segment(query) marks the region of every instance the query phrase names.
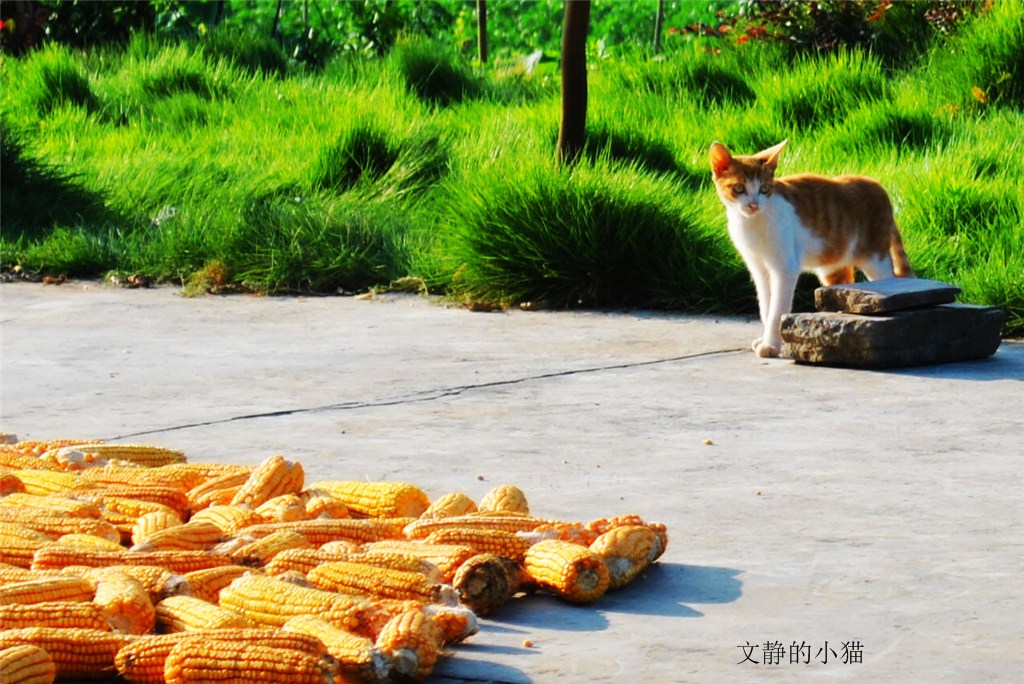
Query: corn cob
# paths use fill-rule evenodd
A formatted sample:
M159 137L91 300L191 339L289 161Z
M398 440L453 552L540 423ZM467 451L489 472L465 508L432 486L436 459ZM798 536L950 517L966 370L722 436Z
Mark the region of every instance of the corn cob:
M9 469L4 467L0 467L0 497L17 492L22 493L26 491L24 483Z
M114 497L161 504L173 510L183 520L187 520L189 513L189 502L186 491L176 486L168 486L153 484L139 484L117 485L110 484L101 486L95 495L103 497Z
M306 489L301 492L300 496L306 508L307 517L311 519L318 518L328 518L337 519L350 517L348 510L342 501L322 490L314 489Z
M316 546L337 540L364 543L386 539L400 539L404 528L410 521L406 518L394 519L320 519L301 521L290 523L264 523L244 528L239 532L256 537L261 537L280 530L287 530L301 534Z
M443 634L440 629L422 610L417 608L403 612L390 620L381 631L375 642L380 650L391 656L393 663L393 670L396 674L419 680L425 679L431 674L439 656L443 641Z
M301 464L297 462L288 461L279 455L273 455L266 459L256 467L231 501L231 505L247 504L255 508L272 498L284 494L296 494L303 489L304 481L304 474Z
M197 511L213 505L228 505L235 494L250 477L252 471L230 471L212 478L188 490L187 495L192 512Z
M168 506L158 503L120 497L107 496L96 498L102 518L117 528L123 543L130 542L133 527L138 518L148 513L159 512L166 514L173 513L183 517Z
M280 631L307 635L318 638L324 645L327 653L337 660L341 672L354 675L364 682L382 682L388 679L391 669L391 659L380 650L371 639L353 634L313 615L299 615L288 620Z
M42 461L37 455L25 453L9 445L0 445L0 465L12 469L38 469L55 471L59 471L60 467L55 464Z
M219 567L197 570L186 573L182 576L187 584L189 595L214 603L218 603L220 591L234 580L250 571L251 569L236 565L225 565Z
M128 575L136 579L146 591L151 601L155 605L167 597L190 592L188 584L183 575L174 573L162 567L147 565L113 565L99 568L70 566L62 572L80 575L90 580L95 581L108 571L117 571Z
M124 550L120 543L101 537L93 535L80 533L71 533L60 536L55 542L59 545L72 547L89 548L103 550L120 551Z
M153 551L188 550L201 550L208 549L221 540L223 535L221 529L211 522L200 520L186 523L156 532L133 545L130 550L134 552Z
M370 636L376 633L390 616L386 610L373 603L354 596L297 586L278 579L252 574L248 574L238 578L220 592L220 605L244 616L255 624L279 627L296 615L315 614L332 623L355 633Z
M0 586L0 605L21 604L25 605L53 601L68 601L79 602L92 600L95 593L95 588L92 582L80 577L64 576L57 577L47 577L8 584Z
M153 468L125 462L115 462L102 465L95 465L78 472L79 477L101 486L108 485L148 485L179 488L188 491L181 478L175 478L169 473L165 473L162 468Z
M541 587L568 601L576 603L591 603L604 594L609 585L609 574L603 558L586 547L556 539L549 539L537 543L530 547L525 555L524 568L529 577Z
M308 548L285 549L274 556L264 567L264 571L269 575L276 576L288 572L297 571L305 574L322 563L336 561L350 560L354 555L353 551L345 552L341 551L337 552L326 551L322 549Z
M229 640L236 643L254 643L282 648L290 648L318 656L326 652L324 644L314 637L302 634L262 629L226 629L222 630L199 630L141 637L120 649L115 658L115 665L120 676L132 684L164 684L165 662L173 647L187 639L215 638L219 640Z
M467 607L457 605L425 604L423 608L424 612L441 630L444 644L451 644L458 643L475 634L480 630L476 614Z
M134 545L140 542L145 538L159 531L184 524L182 519L176 512L160 510L146 513L139 517L132 526L131 537L131 541Z
M590 550L602 557L608 567L610 579L609 589L617 589L629 583L648 567L655 558L660 555L659 550L661 542L655 531L644 525L616 527L601 535L589 546Z
M466 494L459 492L452 492L441 497L432 502L420 517L425 518L440 518L456 516L477 512L478 510L477 504Z
M440 580L450 584L456 571L461 564L476 554L475 550L470 546L458 544L429 544L424 541L398 540L383 540L363 545L361 549L364 556L369 556L379 553L388 553L397 552L426 560L436 566L440 572Z
M16 604L0 605L0 630L30 627L78 627L103 630L110 629L100 608L92 602L86 601L47 601L31 604Z
M429 507L429 500L426 494L416 486L407 483L395 482L323 481L312 484L311 488L324 490L344 503L353 518L417 518Z
M191 490L211 480L231 474L242 474L246 476L253 470L252 466L237 464L231 464L204 462L187 462L172 464L151 469L150 471L154 476L173 481L187 491Z
M185 462L186 458L184 453L180 451L152 445L136 444L84 443L74 445L70 448L92 455L97 459L125 461L150 467L156 467Z
M0 650L0 681L4 684L53 684L56 674L56 668L52 658L48 652L41 648L28 644L22 644Z
M531 531L545 521L526 515L488 512L480 514L471 514L441 518L422 518L411 523L404 530L406 536L410 539L424 539L435 531L449 529L476 529L499 530L509 532Z
M114 658L118 650L130 641L130 637L108 631L80 628L32 627L0 631L0 651L19 645L32 645L49 652L55 667L56 679L103 678L114 674Z
M67 517L50 513L43 513L33 509L12 507L8 508L0 507L0 522L15 522L21 525L44 533L53 539L68 533L80 533L89 534L113 541L120 541L120 534L114 526L106 521L97 518L85 518Z
M327 655L317 657L298 650L265 646L260 644L200 639L185 639L172 649L165 662L165 680L167 684L208 684L257 681L279 681L291 684L313 684L332 683L339 667L334 659Z
M322 564L307 572L307 578L313 586L326 590L368 596L378 596L396 599L413 600L424 602L457 603L457 598L450 586L436 583L419 573L372 566L357 562L345 561L335 561Z
M346 559L336 559L340 560L349 560L362 564L376 567L421 574L432 582L442 584L446 583L439 568L428 560L409 554L393 551L378 550L374 552L351 555Z
M95 579L96 590L93 602L101 608L105 617L113 630L125 634L139 635L151 632L155 625L155 609L148 591L137 579L121 571L105 568L90 576Z
M481 499L478 507L480 512L488 512L507 511L525 514L529 514L529 507L524 491L512 485L502 485L489 490Z
M453 585L459 595L461 602L479 615L486 615L494 612L520 591L523 583L521 566L512 560L492 554L480 554L471 558L461 565L454 576Z
M313 549L312 544L301 534L288 530L282 529L240 547L229 554L232 561L239 564L255 567L261 567L274 558L277 554L290 549Z
M32 569L58 569L71 565L82 565L92 567L102 567L121 564L134 565L155 565L180 574L200 569L230 564L229 559L202 551L183 551L124 552L100 551L63 547L52 543L39 549L33 557Z
M439 544L454 544L470 546L478 553L490 553L512 559L517 562L522 562L529 545L525 539L515 533L503 530L472 528L449 528L433 531L426 539L426 543Z
M61 471L78 473L102 465L103 461L92 454L76 450L75 446L48 450L39 456L40 461L57 466Z
M247 628L252 626L243 616L221 607L214 603L190 596L180 595L166 598L156 605L156 625L159 632L165 633L209 629L236 629Z
M101 518L100 509L93 503L86 501L78 501L58 496L43 496L31 494L27 493L11 493L0 500L0 509L9 508L27 508L42 514L60 515L72 517L87 518Z
M14 583L46 578L61 576L62 572L58 570L37 571L12 565L8 563L0 562L0 586Z
M55 440L25 440L17 442L9 447L18 452L28 456L39 457L48 451L63 447L76 446L82 444L97 443L97 440L72 439L59 439Z
M298 495L293 493L280 495L269 499L255 509L265 522L291 522L309 519L304 503Z
M245 527L263 523L262 517L257 513L248 507L227 505L213 505L198 511L190 518L190 522L202 520L210 522L218 526L225 535L231 535Z
M30 567L32 558L36 550L48 543L49 539L46 535L33 529L22 526L16 523L0 523L0 544L5 562L25 568Z

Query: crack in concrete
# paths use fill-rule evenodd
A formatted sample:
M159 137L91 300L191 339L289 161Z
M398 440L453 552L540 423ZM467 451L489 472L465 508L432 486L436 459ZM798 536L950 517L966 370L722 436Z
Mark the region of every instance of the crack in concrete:
M728 354L743 352L742 348L709 351L669 358L550 372L501 380L420 391L409 394L369 401L349 401L310 407L276 410L242 415L139 431L107 438L103 441L113 441L178 431L188 429L248 420L333 411L357 410L367 408L375 408L435 401L469 392L509 386L535 381L658 365Z

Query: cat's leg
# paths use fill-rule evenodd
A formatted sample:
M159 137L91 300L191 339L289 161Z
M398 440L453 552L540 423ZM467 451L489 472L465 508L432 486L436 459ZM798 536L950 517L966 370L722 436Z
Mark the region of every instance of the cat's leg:
M781 317L791 311L795 288L799 274L798 269L771 271L769 281L769 287L772 294L769 304L767 316L764 326L764 336L760 342L756 344L754 351L761 357L777 357L782 349L781 328Z
M858 264L858 268L862 271L869 280L876 280L896 277L894 265L890 254L880 254L871 256L861 260Z
M755 286L759 310L759 317L762 324L762 335L751 342L751 349L756 352L767 334L766 327L769 315L770 303L772 298L771 281L768 269L760 263L749 260L747 266Z
M815 272L821 285L826 286L851 283L855 282L855 275L853 265L843 267L836 269L817 269Z

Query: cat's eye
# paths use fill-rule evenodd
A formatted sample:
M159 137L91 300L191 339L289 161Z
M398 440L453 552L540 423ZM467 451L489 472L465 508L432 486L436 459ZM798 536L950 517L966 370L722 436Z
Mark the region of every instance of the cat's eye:
M737 183L733 185L731 189L735 194L740 195L744 194L746 191L745 185Z
M772 184L765 184L760 187L760 194L766 195L766 196L771 194L773 190Z

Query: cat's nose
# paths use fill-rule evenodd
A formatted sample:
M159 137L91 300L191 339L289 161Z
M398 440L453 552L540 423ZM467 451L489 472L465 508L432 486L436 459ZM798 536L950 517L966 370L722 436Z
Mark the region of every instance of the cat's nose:
M758 211L759 207L759 203L755 201L747 202L747 209L752 213Z

